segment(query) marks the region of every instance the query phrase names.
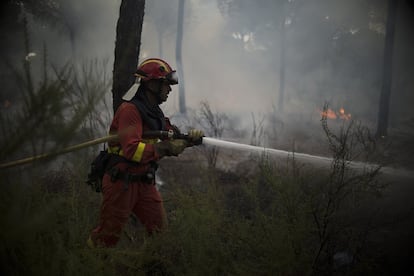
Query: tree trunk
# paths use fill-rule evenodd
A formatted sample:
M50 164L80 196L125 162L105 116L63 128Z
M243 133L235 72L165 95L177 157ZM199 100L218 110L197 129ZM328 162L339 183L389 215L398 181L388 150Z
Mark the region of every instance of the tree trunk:
M113 84L112 88L113 100L113 107L114 113L122 101L122 97L134 82L135 79L134 74L137 68L141 40L141 36L145 4L145 0L122 0L120 10L119 18L117 23L115 49L115 54L113 74Z
M279 82L279 95L278 108L280 112L283 112L284 103L285 87L285 70L286 64L285 60L286 56L285 49L286 51L286 44L285 40L286 34L286 18L284 15L284 19L281 26L280 41L281 45L280 56L280 61Z
M395 27L397 12L398 4L398 0L388 0L388 14L386 30L384 53L383 64L383 81L380 99L378 115L377 132L377 137L383 137L387 136L387 132L389 117L389 108L391 92L392 76L392 62L393 50Z
M285 99L285 83L286 77L285 73L286 67L286 40L287 22L289 11L289 1L283 0L281 5L282 11L282 21L280 27L280 55L279 78L279 87L278 110L279 112L283 112Z
M184 81L182 61L182 51L183 29L184 7L185 0L179 0L178 13L177 33L176 42L176 57L177 69L179 77L179 110L181 114L186 114L185 88Z

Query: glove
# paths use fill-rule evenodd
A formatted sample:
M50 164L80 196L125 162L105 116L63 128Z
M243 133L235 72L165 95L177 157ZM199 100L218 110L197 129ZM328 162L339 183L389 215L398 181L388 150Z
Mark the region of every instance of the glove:
M191 143L198 144L196 143L201 142L201 140L204 135L203 131L195 129L193 129L188 132L188 137Z
M156 144L154 144L155 149L160 156L160 157L167 156L177 156L184 151L184 150L187 146L187 141L183 139L175 139L173 140L168 140L160 142Z

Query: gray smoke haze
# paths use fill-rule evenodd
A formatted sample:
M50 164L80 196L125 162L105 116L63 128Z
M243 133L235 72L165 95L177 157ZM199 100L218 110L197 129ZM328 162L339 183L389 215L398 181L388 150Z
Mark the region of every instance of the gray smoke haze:
M117 0L98 1L94 0L71 0L61 6L62 11L60 24L54 27L52 27L44 22L31 18L29 29L33 43L33 51L41 54L43 45L46 45L48 52L48 57L52 63L61 64L70 61L77 61L79 62L92 59L107 59L112 61L108 66L112 66L113 61L116 30L116 23L118 18L119 8L121 1Z
M382 81L382 69L386 13L386 1L366 1L367 7L361 8L361 3L357 1L335 1L326 7L317 1L286 1L291 6L286 18L286 74L285 111L289 114L299 114L319 120L318 110L327 100L335 111L342 107L354 117L375 124ZM213 107L222 112L244 114L254 112L268 113L274 111L279 96L280 32L280 11L265 11L260 8L260 1L249 4L252 12L235 13L228 15L221 12L217 1L186 1L183 52L184 77L186 84L187 104L195 109L201 100L207 100ZM410 75L413 71L412 63L407 63L407 58L413 59L409 49L413 46L412 32L407 26L410 12L401 0L399 18L395 41L395 73L391 107L391 123L399 123L413 117L412 109L407 102L412 103L414 99L411 92L413 85ZM142 57L157 56L159 52L158 39L152 18L162 18L162 14L176 13L176 1L152 1L165 3L152 6L147 4L141 51ZM175 57L175 28L176 22L171 15L164 25L168 29L163 37L163 57L174 65ZM178 99L166 104L166 108L173 112L178 110ZM259 18L264 22L258 25Z
M269 113L276 110L279 93L280 40L281 21L286 25L286 63L285 114L320 120L319 110L327 100L333 109L337 110L342 107L354 117L375 124L382 79L382 60L386 13L386 1L317 1L306 1L294 0L274 2L274 10L264 9L260 1L239 1L242 5L225 5L236 1L215 1L187 0L184 20L183 63L187 106L197 110L200 101L208 101L215 110L229 114ZM69 60L108 59L107 72L112 72L115 39L120 0L72 0L61 6L64 11L64 22L68 22L70 33L64 28L51 28L38 21L31 25L34 53L42 52L43 42L48 46L50 61L62 64ZM391 105L391 124L397 125L413 118L413 62L413 31L410 27L413 10L407 1L401 0L395 43L394 77ZM175 67L175 45L178 0L152 0L146 2L140 60L149 57L161 57ZM168 103L164 104L165 113L173 114L178 112L178 89L174 87Z

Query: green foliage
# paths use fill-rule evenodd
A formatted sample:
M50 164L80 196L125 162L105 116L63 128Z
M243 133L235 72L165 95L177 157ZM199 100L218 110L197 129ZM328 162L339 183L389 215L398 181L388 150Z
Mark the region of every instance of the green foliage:
M56 159L49 163L42 162L22 168L18 167L0 171L0 183L2 190L0 197L0 219L2 226L0 230L0 252L1 258L0 275L81 275L102 274L113 275L113 271L104 265L105 253L86 250L85 243L98 215L99 205L99 195L90 192L84 181L90 157L80 156L60 157L67 165L59 165ZM60 149L70 143L92 137L101 131L97 121L106 127L107 123L96 119L106 120L98 108L105 107L104 96L110 86L101 62L93 61L79 69L76 65L68 64L62 68L47 67L45 50L44 60L43 77L40 81L33 73L34 67L30 58L24 61L23 70L8 65L15 78L16 102L9 108L2 109L0 115L0 142L2 146L0 152L0 162ZM29 51L28 35L26 32L27 54Z
M28 188L22 184L23 179L15 179L16 185L7 185L1 199L1 220L3 227L0 232L2 268L6 275L10 272L28 275L89 275L95 273L106 275L216 275L302 275L311 274L313 270L312 264L318 249L317 229L311 213L314 195L309 194L309 179L315 179L311 172L298 168L293 164L288 169L277 166L269 158L259 162L258 170L250 180L243 182L241 177L226 181L219 175L225 175L229 172L199 170L204 180L204 188L185 186L181 183L167 182L170 187L164 195L169 221L168 230L150 237L146 236L143 228L129 225L118 247L114 249L88 249L85 242L98 216L100 196L87 188L78 172L63 168L53 172L49 171L46 178L33 178ZM325 178L319 177L313 184ZM354 235L348 230L347 235Z
M167 271L171 271L179 275L190 275L195 272L202 275L214 275L221 274L228 269L225 268L231 265L227 246L226 235L220 234L226 231L226 226L223 221L223 210L219 208L220 202L215 200L207 194L201 193L183 193L173 199L178 203L177 208L170 216L170 223L169 230L161 235L159 239L152 244L149 251L153 257L162 257L159 259L166 267Z
M329 178L320 176L299 167L294 162L283 166L277 165L268 157L250 164L257 167L257 171L247 181L240 172L230 178L231 172L197 168L203 181L200 186L193 186L181 178L165 177L169 189L163 192L170 225L166 231L150 237L146 236L142 227L129 225L118 247L114 249L87 249L85 242L98 216L99 204L99 195L88 189L79 175L78 168L74 171L62 168L54 172L47 172L47 178L32 178L28 189L22 184L24 179L15 179L15 185L8 185L1 199L1 221L4 226L1 230L3 268L5 272L13 271L27 275L88 275L97 273L105 275L209 275L308 275L314 271L313 262L319 248L318 231L312 213L317 190L309 189L316 183L320 183ZM358 239L347 227L342 234Z
M289 172L277 167L269 160L261 160L257 178L253 181L244 185L243 189L248 197L250 205L249 217L235 223L237 227L232 235L236 238L233 244L239 262L237 273L244 275L254 274L265 275L269 274L276 275L283 274L292 275L306 274L309 270L309 258L306 246L306 241L311 233L312 225L307 216L307 202L303 200L304 193L300 189L301 182L299 177L293 177Z
M89 235L88 230L92 226L97 214L97 197L92 194L88 194L80 178L67 169L61 169L57 172L48 171L45 178L32 174L29 180L23 176L13 175L13 181L7 181L2 176L1 216L2 227L0 231L1 249L1 265L2 275L72 275L78 273L83 275L90 270L97 273L98 267L88 267L83 264L98 258L90 252L85 251L85 241Z
M109 110L104 97L110 85L104 70L105 62L92 61L88 64L83 65L79 71L75 65L68 64L60 69L54 68L52 77L44 78L37 87L33 83L31 70L29 66L25 66L25 75L16 69L12 68L16 79L16 83L21 85L20 103L16 103L14 108L0 111L0 131L1 135L0 143L7 146L0 149L0 160L15 158L17 152L20 157L23 153L35 155L40 152L57 150L75 141L80 141L92 138L98 133L102 133L102 129L106 128L108 116L102 116L101 110ZM29 61L25 61L25 65L31 64Z

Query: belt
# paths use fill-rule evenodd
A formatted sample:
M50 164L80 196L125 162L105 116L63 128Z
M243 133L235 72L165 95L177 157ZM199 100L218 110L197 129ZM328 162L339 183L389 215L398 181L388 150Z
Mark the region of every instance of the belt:
M119 179L120 179L124 180L125 188L126 191L130 182L143 182L147 184L155 184L155 172L149 171L144 174L137 174L126 172L122 172L119 168L115 167L114 167L107 171L107 172L111 177L111 181L114 182Z

